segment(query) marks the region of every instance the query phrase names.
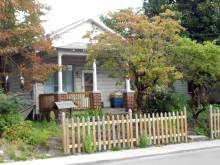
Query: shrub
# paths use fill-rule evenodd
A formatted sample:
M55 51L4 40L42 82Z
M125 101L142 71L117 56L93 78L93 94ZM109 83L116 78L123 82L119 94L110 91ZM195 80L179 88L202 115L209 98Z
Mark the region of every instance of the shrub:
M151 144L150 140L146 135L142 134L143 135L140 135L139 147L141 148L145 148Z
M47 141L49 138L58 134L59 135L57 130L60 128L55 125L52 126L52 124L44 122L40 123L36 123L29 121L25 121L23 122L8 128L5 130L2 136L8 140L11 141L17 141L21 140L27 144L34 145L46 145Z
M21 140L27 143L29 143L32 135L33 130L32 127L31 122L24 122L20 123L5 129L5 131L4 131L2 136L8 140L11 141L17 141Z
M0 135L6 129L18 124L22 122L23 122L24 119L18 113L19 109L21 109L26 103L17 97L4 94L1 89L0 92Z
M167 112L178 111L182 109L183 109L184 106L187 106L189 101L188 100L183 94L172 92L174 91L162 90L153 90L149 96L146 96L146 101L144 104L144 108L142 109L146 109L149 112Z
M92 139L91 136L90 137L89 135L85 137L84 144L83 143L84 151L87 153L93 153L94 152L92 143Z
M203 107L203 112L200 113L198 117L197 121L194 121L193 116L191 111L188 111L187 114L188 123L191 128L193 132L199 135L208 135L209 127L208 122L209 124L209 106L205 106L207 107ZM220 111L220 106L216 104L214 104L212 105L214 110Z
M11 95L12 96L4 94L1 89L0 91L0 114L6 114L13 113L17 113L19 109L23 107L23 105L24 107L26 103L23 101L18 97Z
M24 120L22 116L16 113L10 113L8 114L0 114L0 133L1 135L4 131L4 130L14 126L15 125L16 125L23 122Z

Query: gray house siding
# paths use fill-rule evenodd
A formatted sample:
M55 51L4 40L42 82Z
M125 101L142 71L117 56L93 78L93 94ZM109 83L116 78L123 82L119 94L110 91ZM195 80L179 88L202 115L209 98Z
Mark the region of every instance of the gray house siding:
M101 92L102 97L102 101L104 105L104 107L110 107L110 94L115 91L121 91L125 89L124 84L123 82L122 85L116 85L117 82L121 80L118 79L109 77L107 73L103 71L99 71L97 74L98 84L98 90L102 91Z
M177 80L174 84L174 88L176 92L183 94L188 94L188 89L187 82L182 82L184 81Z

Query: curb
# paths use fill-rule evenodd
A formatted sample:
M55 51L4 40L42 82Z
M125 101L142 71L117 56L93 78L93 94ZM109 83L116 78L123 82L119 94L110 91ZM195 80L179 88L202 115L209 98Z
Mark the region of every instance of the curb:
M63 165L61 164L70 165L90 165L106 163L125 160L147 157L151 158L149 157L163 156L175 154L189 152L194 151L205 150L209 149L220 148L220 140L213 140L209 141L185 143L176 144L164 145L157 147L153 146L148 148L141 148L127 150L115 151L110 151L91 154L79 155L66 156L66 157L53 158L37 160L29 161L23 161L19 162L7 163L8 165L12 164L13 165L29 165L50 164L58 164Z

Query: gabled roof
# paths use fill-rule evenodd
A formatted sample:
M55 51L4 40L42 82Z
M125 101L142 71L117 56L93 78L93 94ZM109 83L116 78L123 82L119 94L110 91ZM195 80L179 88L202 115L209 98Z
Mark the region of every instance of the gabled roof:
M95 20L91 18L87 19L81 19L73 23L68 25L53 32L51 35L53 37L57 35L59 35L66 32L67 31L75 28L79 26L84 23L89 22L93 23L94 24L100 28L104 31L106 32L110 32L115 33L114 31L102 23L101 21Z

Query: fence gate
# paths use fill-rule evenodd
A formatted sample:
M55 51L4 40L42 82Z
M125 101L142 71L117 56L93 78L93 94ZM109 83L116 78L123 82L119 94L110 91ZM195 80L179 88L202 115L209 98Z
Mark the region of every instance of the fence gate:
M65 154L72 154L84 152L84 140L89 136L92 140L92 146L94 151L100 151L111 150L115 148L132 148L136 146L139 146L140 138L144 136L148 139L149 143L156 145L172 143L187 142L187 120L186 109L183 110L185 111L169 113L164 113L158 114L158 113L139 115L130 113L125 115L121 115L101 116L89 118L66 118L64 112L62 115L63 144Z

